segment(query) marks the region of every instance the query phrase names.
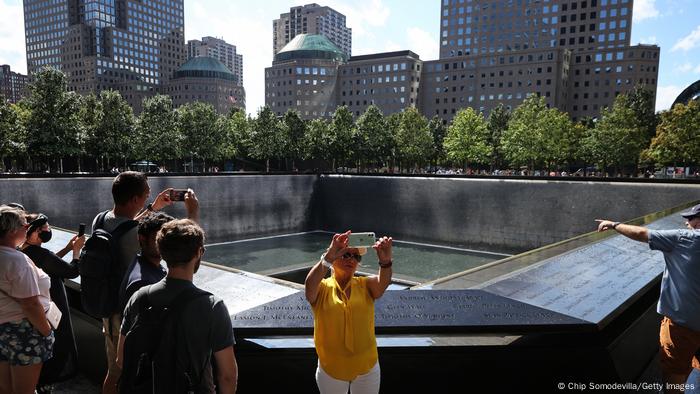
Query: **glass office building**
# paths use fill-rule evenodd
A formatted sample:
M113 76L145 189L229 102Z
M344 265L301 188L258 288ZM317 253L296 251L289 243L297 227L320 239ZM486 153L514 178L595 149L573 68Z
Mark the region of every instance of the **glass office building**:
M24 6L28 69L30 75L45 65L63 70L68 77L69 89L81 93L98 92L104 89L114 89L119 91L138 112L143 98L162 91L165 84L186 60L184 36L184 0L24 0Z

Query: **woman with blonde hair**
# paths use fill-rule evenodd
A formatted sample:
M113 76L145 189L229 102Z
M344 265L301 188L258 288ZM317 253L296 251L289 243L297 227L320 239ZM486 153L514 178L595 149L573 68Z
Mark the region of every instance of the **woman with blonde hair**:
M350 230L342 234L335 234L328 249L310 271L305 282L305 295L312 307L314 318L314 342L319 359L316 375L317 386L322 394L335 393L347 393L348 389L353 393L378 393L380 384L380 371L374 327L374 301L382 296L391 282L392 272L392 237L381 237L372 247L377 253L379 264L378 274L367 277L355 276L359 263L366 252L366 248L354 248L349 246ZM324 279L328 267L333 269L331 276Z
M25 241L28 225L24 217L24 212L16 208L0 205L0 392L5 393L28 394L34 392L42 366L52 355L54 337L52 329L47 319L46 313L51 305L50 294L50 277L32 263L30 258L15 249Z

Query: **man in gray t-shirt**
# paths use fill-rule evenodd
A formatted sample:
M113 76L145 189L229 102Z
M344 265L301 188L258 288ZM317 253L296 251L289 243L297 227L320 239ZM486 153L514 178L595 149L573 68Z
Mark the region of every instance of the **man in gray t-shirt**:
M672 384L667 387L666 393L680 393L679 386L684 385L693 367L700 370L700 362L695 355L700 349L700 204L681 214L686 220L687 229L669 230L649 230L644 227L624 224L607 220L599 220L598 231L614 230L631 239L649 244L650 249L662 251L664 255L665 265L657 311L663 316L660 333L660 360L664 382Z
M193 372L199 382L195 391L199 393L234 393L236 389L238 370L233 349L234 341L230 316L223 301L211 295L206 297L199 297L184 305L178 321L178 331L182 336L177 338L177 345L186 348L186 358L177 360L185 362L184 369ZM159 231L156 240L158 248L168 267L167 277L155 284L140 289L129 301L125 309L118 348L118 364L124 367L125 373L134 370L139 361L134 359L124 359L124 347L133 347L129 354L139 354L147 349L138 349L139 343L129 342L128 337L138 316L141 304L147 299L153 307L175 307L171 304L182 291L197 289L191 280L199 267L204 250L204 232L193 220L181 219L165 223ZM211 359L216 363L216 377L212 372ZM120 387L122 392L128 392L130 387ZM130 382L131 376L125 376L125 382ZM170 371L173 376L176 371Z

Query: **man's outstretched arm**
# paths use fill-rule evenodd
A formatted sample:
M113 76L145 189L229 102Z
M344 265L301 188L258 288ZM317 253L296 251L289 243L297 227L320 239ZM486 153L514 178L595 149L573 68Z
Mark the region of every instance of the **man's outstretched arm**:
M625 236L636 241L647 243L649 242L649 232L647 228L639 226L625 224L623 223L607 220L595 219L599 223L598 228L598 232L608 231L606 230L612 229Z

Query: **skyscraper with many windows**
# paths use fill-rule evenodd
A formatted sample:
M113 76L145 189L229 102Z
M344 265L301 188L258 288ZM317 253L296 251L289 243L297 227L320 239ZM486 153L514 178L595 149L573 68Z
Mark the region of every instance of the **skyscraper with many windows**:
M323 35L336 46L349 58L352 51L352 29L346 26L346 16L331 8L314 3L301 6L291 7L289 13L281 14L279 19L273 20L273 55L278 53L282 49L299 34Z
M243 58L241 54L238 54L236 46L228 43L222 39L207 36L199 40L191 40L187 41L187 56L188 60L199 56L213 57L223 63L236 77L238 86L243 86Z
M531 95L544 97L547 105L565 111L575 120L598 117L602 109L612 105L616 96L639 86L651 90L655 98L660 50L656 45L630 45L633 0L439 0L441 11L440 59L423 61L415 53L408 51L350 57L333 67L324 64L324 77L314 77L313 67L294 67L285 60L276 59L271 68L266 69L266 102L278 115L290 108L298 109L304 117L331 116L338 105L348 105L357 116L371 104L377 105L386 113L397 112L408 106L415 106L427 117L438 116L449 122L461 108L471 107L487 115L499 104L513 110ZM303 62L314 65L310 58L312 50L303 56ZM310 84L310 89L299 88Z
M98 92L104 89L117 89L138 112L143 98L162 91L165 84L186 60L184 37L184 0L24 0L24 7L28 70L30 75L43 66L52 66L65 72L68 78L69 89L81 93Z
M5 100L11 103L16 103L25 95L28 82L28 76L18 73L12 71L9 65L0 65L0 100Z
M518 0L441 0L441 18L440 59L426 63L423 91L423 109L426 115L438 114L444 118L450 118L466 104L486 112L500 103L513 108L529 95L544 96L548 104L567 112L575 119L598 116L603 107L612 105L615 97L639 85L651 90L655 97L660 49L654 45L630 45L633 0L579 0L575 1L549 0L534 1Z

